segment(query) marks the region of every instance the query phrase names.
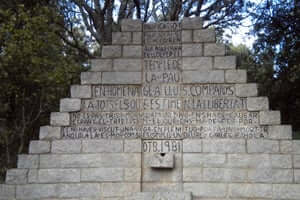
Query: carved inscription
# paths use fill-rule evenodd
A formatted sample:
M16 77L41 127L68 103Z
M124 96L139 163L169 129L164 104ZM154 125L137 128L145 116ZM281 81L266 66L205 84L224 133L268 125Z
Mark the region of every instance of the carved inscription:
M182 141L180 140L143 140L143 152L148 153L164 153L173 152L178 153L182 152Z

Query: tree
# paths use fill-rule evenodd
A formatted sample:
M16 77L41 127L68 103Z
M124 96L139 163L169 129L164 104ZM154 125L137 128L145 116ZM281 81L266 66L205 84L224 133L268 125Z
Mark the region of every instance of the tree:
M57 33L63 31L57 25L56 21L61 19L57 14L56 10L48 6L43 6L38 3L29 7L23 4L14 5L10 8L0 9L0 101L1 105L0 112L0 144L1 148L0 155L1 162L0 166L2 169L14 166L16 159L16 154L26 151L26 146L30 139L36 139L38 130L40 123L46 124L49 120L49 112L57 109L59 98L68 94L69 85L77 79L82 68L80 64L84 59L80 57L76 58L78 55L74 49L68 48L59 37Z

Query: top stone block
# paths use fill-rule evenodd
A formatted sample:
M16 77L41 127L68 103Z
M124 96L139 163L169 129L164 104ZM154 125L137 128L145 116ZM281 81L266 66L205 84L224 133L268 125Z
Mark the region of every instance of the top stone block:
M191 18L186 17L182 19L182 29L202 29L203 25L203 19L201 17L197 17Z
M167 31L181 31L181 24L180 22L176 22L168 21L169 22L164 22L152 23L144 24L144 27L143 31L146 32L151 32L158 31L162 32Z
M123 19L121 22L121 30L124 31L132 31L130 32L138 31L142 31L142 22L139 20L127 19Z

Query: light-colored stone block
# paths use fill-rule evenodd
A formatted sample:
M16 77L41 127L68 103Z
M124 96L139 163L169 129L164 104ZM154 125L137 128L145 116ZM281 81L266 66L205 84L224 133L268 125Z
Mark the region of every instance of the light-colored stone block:
M280 140L280 153L291 153L293 150L292 145L293 147L292 143L293 144L292 140Z
M293 181L293 170L291 169L272 169L272 183L292 183Z
M237 60L236 56L217 56L215 57L214 58L214 69L236 69L236 60Z
M16 196L16 186L10 185L8 185L0 184L0 200L14 200Z
M224 56L226 52L226 48L224 44L218 43L205 43L204 46L204 56Z
M229 197L238 198L272 198L272 185L270 184L229 184Z
M300 169L294 169L294 177L295 183L300 183Z
M51 152L54 153L60 154L71 153L80 153L81 151L81 141L79 140L55 140L57 141L53 141L52 144Z
M102 193L103 197L118 197L129 196L133 195L138 192L140 192L140 183L103 183L102 186Z
M54 126L66 126L70 125L70 114L65 112L52 112L50 116L50 124Z
M142 76L141 72L104 72L103 75L103 84L141 84L142 80Z
M80 170L78 169L42 169L38 170L38 179L40 183L69 183L80 182Z
M292 139L292 129L291 125L273 125L268 127L269 137L272 139Z
M60 112L71 112L80 111L81 105L81 100L76 98L64 98L60 100Z
M295 154L300 154L300 140L293 140L292 143L292 153Z
M198 197L208 197L213 198L211 197L218 198L226 197L227 193L227 189L226 184L220 183L184 183L183 186L185 192L192 192L193 196Z
M245 169L235 169L217 168L204 168L203 171L203 182L246 182L247 180L247 170Z
M28 175L28 169L8 169L6 172L6 178L5 183L8 184L26 184L28 179L26 178L28 178L27 173ZM1 192L0 194L1 196Z
M254 139L249 139L251 140L247 140L247 152L250 153L279 153L279 141L272 140Z
M267 97L248 97L247 100L247 107L248 111L254 111L269 110L269 101Z
M185 70L195 70L204 71L208 71L212 69L212 57L185 57L183 58L182 59L182 69Z
M57 188L56 193L60 199L63 198L69 199L70 198L74 198L78 199L78 198L82 199L82 197L90 197L90 199L97 199L100 197L101 193L101 188L100 184L96 183L74 183L72 184L59 184L59 188L57 184Z
M184 17L181 22L183 31L185 29L202 29L203 23L203 19L200 17L193 17L195 18L188 17Z
M166 183L160 182L146 182L142 183L143 192L174 192L181 191L182 189L182 183L176 182L170 182Z
M201 167L197 168L183 168L183 181L186 182L199 182L203 181L203 168L199 168Z
M300 168L300 155L293 155L293 167L296 168Z
M201 154L188 153L184 153L183 156L183 166L188 168L193 167L191 168L198 167L219 167L224 165L226 161L226 157L225 154L215 154L211 153Z
M123 57L137 58L141 58L142 56L142 46L140 45L127 45L123 46Z
M141 193L137 193L132 196L128 197L125 197L125 200L160 200L164 199L177 200L192 200L192 196L191 193L185 192L139 192Z
M215 70L217 71L183 71L182 75L183 77L183 83L224 83L224 71L220 70Z
M122 56L122 50L121 46L117 45L106 45L108 46L103 46L102 49L102 58L117 58Z
M112 35L112 44L130 44L131 42L131 32L113 32Z
M39 135L39 139L42 140L47 140L60 139L61 127L49 126L41 126L40 128Z
M292 157L291 155L279 154L271 154L270 156L271 160L272 168L292 168Z
M182 30L182 43L189 43L193 42L192 35L192 30Z
M127 72L137 72L142 71L142 63L141 59L114 59L113 63L113 67L114 71ZM105 74L106 73L102 74L105 75Z
M29 184L27 185L21 185L17 186L16 193L16 194L17 199L23 200L24 199L35 199L50 198L55 196L58 197L54 194L57 194L56 187L58 186L54 184Z
M203 141L203 152L206 153L244 153L246 152L245 145L245 140L241 139L206 139L204 140Z
M194 30L193 33L193 42L198 42L202 43L211 42L215 42L216 40L215 29L203 29L199 30Z
M253 83L247 83L245 84L236 84L235 88L236 90L236 95L239 97L250 97L257 96L258 93L257 84Z
M116 153L123 152L123 140L107 140L103 139L105 140L83 140L82 143L82 152L87 153Z
M260 119L260 124L263 125L276 125L281 123L281 116L280 111L260 111L259 115Z
M48 141L41 141L38 140L34 141L30 141L29 153L32 154L36 154L49 153L50 151L50 142Z
M195 44L182 44L182 56L188 56L186 57L191 56L189 57L198 56L202 56L203 52L202 48L202 44L200 43L195 43L197 44L193 43Z
M99 71L112 71L112 59L92 59L91 62L91 69L90 71L98 72Z
M172 153L155 153L151 155L150 166L152 168L166 168L170 169L174 168L174 161L175 163L174 154Z
M123 173L123 169L121 168L92 168L88 169L82 169L81 172L81 182L116 182L123 181L124 174Z
M273 184L273 198L276 199L280 199L299 200L300 198L300 184Z
M39 182L38 177L38 169L29 169L28 174L28 183L38 183Z
M273 172L271 168L257 168L255 169L249 169L248 173L249 181L249 182L254 183L272 183L273 181L273 177L272 179L273 173Z
M39 155L30 155L20 154L22 155L18 155L18 162L17 164L18 168L26 168L31 169L38 168L39 164Z
M269 154L228 154L227 162L226 166L230 168L270 168L271 166L271 159Z
M142 148L141 139L132 139L128 140L124 140L124 152L129 153L140 153L142 152Z
M71 88L71 97L74 98L90 98L92 97L91 86L89 85L72 85Z
M140 182L141 180L141 168L125 168L124 171L124 181L129 182Z
M101 79L102 73L100 72L81 72L81 83L82 85L97 84L101 84Z
M183 140L183 152L186 153L201 153L202 151L202 140L200 139L187 139Z
M247 74L246 70L226 70L225 73L225 82L230 83L246 83L247 81Z
M135 19L137 20L131 19L122 19L121 24L121 30L124 31L132 31L130 32L138 31L142 31L142 24L141 20Z
M133 32L132 35L132 44L142 44L142 32Z

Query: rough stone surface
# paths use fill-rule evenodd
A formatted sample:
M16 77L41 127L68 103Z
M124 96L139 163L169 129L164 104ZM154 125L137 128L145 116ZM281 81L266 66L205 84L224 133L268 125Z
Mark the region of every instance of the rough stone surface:
M281 116L280 111L260 111L260 124L265 125L273 125L280 124L281 120Z
M204 29L200 30L194 30L193 33L193 42L215 42L216 40L215 30L213 29Z
M196 44L183 44L182 47L182 56L202 56L202 44L200 43Z
M225 82L230 83L246 83L247 81L247 74L246 70L226 70L225 73Z
M272 125L274 126L269 126L269 135L271 139L292 139L292 127L289 125Z
M48 126L41 126L40 128L39 135L39 139L42 140L49 140L58 139L60 138L61 128L62 127Z
M226 197L227 189L226 184L218 183L184 183L184 191L188 192L192 192L193 196L198 197L202 197L219 198Z
M124 140L124 152L133 153L141 153L142 149L142 144L140 139L135 139L131 140Z
M244 153L246 152L245 145L245 140L233 139L235 140L227 139L213 139L211 140L203 140L203 152L206 153Z
M250 153L279 153L279 141L266 140L258 139L247 140L247 152Z
M15 186L9 185L0 184L0 195L1 193L0 198L2 200L13 200L15 198L16 192Z
M218 70L214 71L203 71L205 72L199 71L184 71L183 74L183 83L224 83L224 71Z
M60 100L60 112L71 112L80 111L81 105L81 99L73 98L64 98Z
M134 45L136 46L130 45L132 46L127 45L125 46L123 46L123 57L139 58L143 57L142 56L142 46L140 45Z
M86 153L114 153L123 152L123 141L121 140L100 140L90 141L86 140L82 142L82 151Z
M50 124L53 126L68 126L70 123L70 117L69 113L63 112L52 112L50 116Z
M82 72L81 75L81 84L85 85L85 84L89 85L90 84L100 84L101 82L101 77L102 73L100 72Z
M192 197L191 193L185 192L156 192L158 193L150 192L140 192L142 193L138 193L130 197L126 197L125 200L159 200L164 199L181 200L191 200L192 198Z
M18 156L18 162L17 164L18 168L22 169L23 168L27 168L31 169L38 168L39 164L39 155L28 155L22 154Z
M257 96L258 93L257 84L253 83L247 83L245 84L236 84L236 95L240 97L250 97Z
M141 60L139 59L115 59L113 62L113 67L114 71L127 72L137 72L142 71ZM103 73L103 79L105 78L104 76L108 74L107 73Z
M140 20L126 19L122 19L121 24L121 30L124 31L132 31L130 32L138 31L142 31L142 22Z
M122 53L122 49L121 46L117 45L109 45L111 46L106 45L108 46L103 46L102 49L102 58L116 58L121 57Z
M141 84L141 72L104 72L103 75L103 84Z
M91 62L91 70L89 71L96 71L94 72L101 71L112 71L112 59L92 59Z
M26 169L9 169L6 174L6 178L5 182L8 184L26 184L27 182L27 178L28 170Z
M236 67L236 58L237 60L236 56L218 56L214 57L214 69L235 69Z
M80 170L78 169L42 169L38 170L38 179L40 183L69 183L80 182Z
M123 179L123 169L119 168L92 168L88 169L82 169L81 174L81 181L86 182L113 182L122 181Z
M57 141L53 141L52 143L51 152L54 153L62 154L69 153L80 153L81 151L81 141L79 140L59 140Z
M204 46L204 56L223 56L225 55L225 51L226 49L224 44L217 43L219 44L213 43L205 43Z
M132 44L142 44L142 32L133 32L132 35Z
M182 42L185 43L189 43L193 42L192 33L193 33L192 30L183 30L182 33Z
M112 44L130 44L131 42L131 33L129 32L113 32L112 35Z
M37 154L48 153L50 152L50 142L48 141L32 141L30 142L29 153L33 154Z
M203 21L202 18L198 17L191 18L185 17L182 20L182 29L201 29L203 25Z
M72 85L71 88L71 97L74 98L91 98L92 94L91 93L91 86L89 85Z
M201 153L202 151L202 140L196 139L185 139L187 140L183 140L183 152L186 153Z
M150 165L153 168L174 168L174 154L170 153L155 153L157 154L153 154L151 158Z
M195 70L204 71L208 71L212 69L212 58L210 57L200 57L196 58L192 57L185 57L184 59L183 57L183 62L182 66L183 70Z
M229 195L230 197L239 198L272 198L272 185L270 184L230 184L229 187Z
M255 111L268 110L269 108L269 101L267 97L248 97L247 100L247 109L250 111Z

